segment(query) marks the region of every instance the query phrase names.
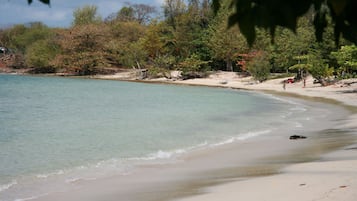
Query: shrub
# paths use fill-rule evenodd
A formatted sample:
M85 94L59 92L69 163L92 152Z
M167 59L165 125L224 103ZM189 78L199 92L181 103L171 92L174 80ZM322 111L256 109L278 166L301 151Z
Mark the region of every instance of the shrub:
M254 79L259 81L260 82L267 80L270 74L271 66L269 60L269 59L265 53L259 53L249 62L248 62L247 66L248 72L252 75Z

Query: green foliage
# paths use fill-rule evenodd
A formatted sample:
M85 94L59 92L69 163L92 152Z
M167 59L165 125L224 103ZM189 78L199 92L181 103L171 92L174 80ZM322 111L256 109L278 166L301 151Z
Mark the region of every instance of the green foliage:
M337 62L344 71L347 72L357 71L357 46L353 45L348 45L350 46L343 46L336 52L332 52L331 55L332 56L337 60Z
M134 9L132 7L128 7L124 6L126 7L122 7L120 11L117 14L117 20L122 21L133 21L134 19Z
M174 69L175 66L177 62L175 57L171 55L167 55L168 54L164 55L160 55L151 60L152 65L159 68L171 70Z
M314 78L321 81L322 83L324 80L328 80L333 74L334 70L333 68L328 66L325 59L323 59L321 52L318 50L310 50L308 54L303 57L302 58L306 60L302 65L304 66L304 69L302 70L307 70Z
M245 53L248 51L248 47L243 36L238 28L239 27L232 27L228 30L227 25L228 16L231 11L229 10L228 6L226 6L220 10L213 21L210 25L207 31L207 46L211 49L213 58L215 59L224 60L226 63L226 68L228 72L233 70L232 64L236 57L237 57L237 53Z
M270 53L270 58L272 61L275 71L280 72L286 72L290 66L296 64L296 57L299 56L306 55L309 51L312 46L315 42L315 39L313 33L313 29L311 24L307 16L305 16L298 21L297 33L295 34L291 31L287 29L279 28L276 30L276 34L280 36L275 39L275 43L271 46Z
M256 38L256 27L261 27L270 30L272 36L274 36L276 28L279 26L285 27L295 32L297 28L297 19L305 14L313 7L315 12L314 21L315 35L319 42L322 40L324 31L328 24L328 17L331 17L334 23L334 32L336 43L338 43L341 34L347 39L357 44L357 13L355 12L357 8L357 1L351 0L345 0L341 1L337 0L330 0L326 1L316 0L288 1L284 0L231 0L231 4L235 7L235 12L230 16L229 23L230 26L237 24L251 46ZM213 0L213 5L216 12L221 8L225 0Z
M154 60L162 55L167 53L167 49L165 48L166 44L165 45L166 42L164 36L165 27L165 23L161 23L153 22L148 26L146 33L142 38L143 43L143 47L148 53L148 57L149 55L150 59Z
M136 41L138 42L133 42L129 44L123 49L122 56L120 60L123 65L141 69L143 64L147 58L147 53L143 48L142 42L140 41Z
M268 78L270 74L271 66L268 56L264 53L259 53L249 62L248 63L247 68L249 73L254 77L254 79L259 81L262 82L268 79Z
M178 64L178 69L182 71L183 71L183 73L191 72L195 72L202 71L204 68L208 63L208 61L203 61L199 59L198 55L193 54L188 58L187 58L183 61Z
M26 65L30 67L34 68L33 72L40 73L51 73L55 72L55 68L50 64L52 60L59 52L59 47L51 41L47 40L38 40L28 47L26 53L25 57L26 59Z
M127 67L131 67L140 65L147 57L147 52L144 48L143 39L142 39L146 32L146 28L142 25L135 21L119 21L107 27L110 31L107 34L107 39L102 38L107 42L102 41L105 47L105 51L108 53L108 57L114 65L117 65Z
M97 12L97 7L91 5L76 9L73 13L74 19L72 27L67 29L51 29L40 23L31 23L24 25L17 25L8 29L0 30L0 39L1 45L13 50L26 58L26 66L39 68L39 72L46 71L48 67L53 67L61 72L66 72L79 75L101 73L108 67L146 68L150 69L169 70L180 69L186 72L199 71L204 71L208 69L225 69L231 71L239 58L252 52L267 52L250 62L250 72L259 80L263 81L270 68L272 72L284 73L290 70L294 72L309 71L315 78L326 79L331 75L332 66L338 68L334 70L354 73L357 69L356 64L356 47L342 39L340 35L354 42L357 36L356 25L351 19L357 19L355 15L356 1L348 0L329 0L325 1L315 0L292 1L278 0L213 0L211 4L211 0L166 0L163 9L160 20L152 20L152 15L156 10L148 5L127 3L125 7L111 15L103 23ZM339 40L343 46L339 51L335 44L335 40ZM50 0L39 0L48 5ZM212 10L212 5L217 9Z
M78 8L73 12L74 21L73 22L73 26L82 25L92 24L95 23L99 23L102 21L100 16L97 13L98 7L93 5L85 5L85 6Z
M43 24L39 22L35 22L37 23L31 23L27 26L21 25L17 25L10 29L8 33L9 41L10 39L9 46L9 47L15 49L20 52L23 53L25 52L27 47L31 45L33 43L39 40L44 40L49 38L53 36L52 30Z
M163 77L165 75L169 73L169 71L167 69L158 67L151 67L149 68L148 69L148 77L151 78L156 78Z

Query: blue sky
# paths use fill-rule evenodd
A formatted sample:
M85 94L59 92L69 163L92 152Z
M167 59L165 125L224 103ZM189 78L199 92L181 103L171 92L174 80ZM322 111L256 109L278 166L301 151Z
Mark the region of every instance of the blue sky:
M1 0L0 7L0 26L2 27L11 25L16 24L22 24L30 22L40 21L51 27L69 27L73 19L73 12L75 8L81 7L85 5L94 5L98 7L98 11L99 15L101 15L103 19L112 13L119 11L122 7L126 5L125 3L129 2L132 4L136 4L141 3L153 6L159 7L163 4L164 0L51 0L51 8L47 5L41 3L37 0L33 0L33 3L30 5L27 4L27 0Z

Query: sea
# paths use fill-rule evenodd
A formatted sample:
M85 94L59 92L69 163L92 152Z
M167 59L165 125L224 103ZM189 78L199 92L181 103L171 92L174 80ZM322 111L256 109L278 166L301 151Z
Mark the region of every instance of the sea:
M181 157L197 150L212 149L232 143L238 143L251 139L273 135L278 131L285 130L287 136L291 134L300 134L308 128L312 128L315 121L329 115L327 111L321 111L293 100L260 93L224 88L199 87L88 79L13 75L0 75L0 201L21 201L30 200L57 192L65 192L70 189L72 183L81 180L94 180L111 176L132 174L136 167L145 164L153 165L158 164L174 163Z

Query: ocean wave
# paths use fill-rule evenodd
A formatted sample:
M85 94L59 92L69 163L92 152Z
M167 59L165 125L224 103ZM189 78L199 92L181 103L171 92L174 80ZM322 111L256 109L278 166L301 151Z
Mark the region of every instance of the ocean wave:
M199 149L208 145L208 142L206 141L197 145L186 148L171 150L172 151L160 150L156 151L158 152L151 153L146 156L142 157L136 157L130 158L127 160L132 161L139 161L137 160L149 161L158 160L171 159L175 158L181 155L189 152L195 150Z
M96 178L92 177L94 178L84 178L86 179L82 178L69 178L65 180L65 183L71 183L69 184L76 183L82 181L92 181L98 179Z
M0 187L0 192L7 190L14 186L18 184L16 180L14 180L9 183L5 184L1 184Z
M282 102L288 103L292 105L298 105L302 106L303 104L296 102L292 100L279 97L275 96L271 94L262 94L266 96L266 97L270 97L268 98L272 99Z
M13 201L24 201L33 200L38 198L41 196L31 196L33 197L25 198L16 199Z
M42 194L38 196L33 196L25 198L22 198L16 199L13 201L24 201L33 200L43 197L47 195L49 195L49 193L46 193Z
M303 112L308 110L304 107L302 106L296 106L292 108L290 108L290 111L302 111Z
M36 175L37 178L45 179L52 176L61 175L65 174L65 171L63 170L57 170L57 171L49 173L41 174Z
M262 131L250 132L243 134L240 135L235 137L232 137L221 142L216 143L211 145L211 147L215 147L224 145L233 143L237 141L247 140L247 139L255 137L262 135L267 134L271 132L271 130L264 130Z

